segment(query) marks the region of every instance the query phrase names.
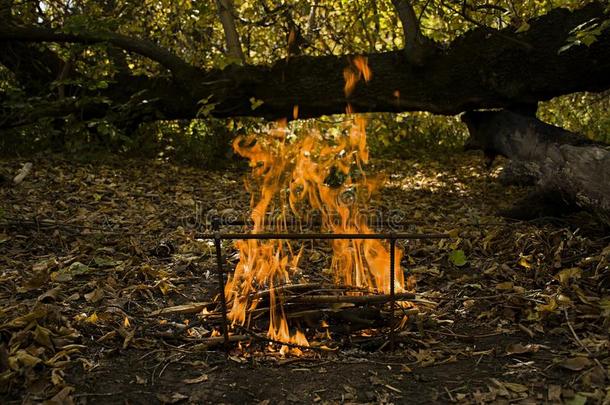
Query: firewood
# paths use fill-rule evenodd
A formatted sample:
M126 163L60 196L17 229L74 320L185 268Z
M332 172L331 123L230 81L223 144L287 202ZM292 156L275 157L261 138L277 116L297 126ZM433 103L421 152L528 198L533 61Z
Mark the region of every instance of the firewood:
M413 293L396 293L393 298L390 294L376 295L363 295L359 296L339 295L319 295L309 296L287 297L286 296L285 301L290 303L311 304L351 303L358 304L374 304L390 302L393 299L396 301L403 301L415 299L416 295Z
M224 343L224 336L217 336L213 337L197 339L197 342L211 346L219 345ZM251 339L251 337L247 335L229 335L229 342L234 342L243 341Z
M262 290L257 292L252 295L254 299L267 297L272 291L276 294L282 294L287 292L304 291L319 288L321 285L318 283L303 283L301 284L287 284L275 287L272 289Z

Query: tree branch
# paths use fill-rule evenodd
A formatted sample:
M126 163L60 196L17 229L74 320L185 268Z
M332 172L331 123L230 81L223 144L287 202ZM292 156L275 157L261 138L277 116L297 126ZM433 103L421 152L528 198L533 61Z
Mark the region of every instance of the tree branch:
M397 12L399 18L402 24L405 44L404 49L408 60L415 65L422 65L424 61L425 49L429 45L428 42L421 32L418 19L412 6L409 0L392 0L392 3Z
M90 32L68 33L50 29L35 27L11 27L7 25L0 27L0 40L9 41L38 42L57 42L91 44L96 43L109 43L123 49L149 58L159 63L172 72L175 78L182 81L191 78L194 74L198 73L198 69L192 66L166 49L160 47L149 41L134 38L111 32Z
M242 50L238 32L237 32L233 15L233 5L231 0L216 0L216 3L221 23L225 34L227 45L227 56L228 56L245 63L245 58Z
M507 41L512 42L520 46L524 49L529 50L533 49L531 44L520 40L514 37L507 33L492 28L486 25L479 22L472 18L467 14L466 7L463 7L461 12L450 6L445 3L445 7L452 11L474 25L489 32L490 34L498 36L503 39Z

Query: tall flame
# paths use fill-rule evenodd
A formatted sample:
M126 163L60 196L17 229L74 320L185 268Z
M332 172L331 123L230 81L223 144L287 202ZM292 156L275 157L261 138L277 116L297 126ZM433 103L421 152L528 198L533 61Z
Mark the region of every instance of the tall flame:
M353 115L345 127L342 135L334 138L314 128L296 137L288 131L286 120L278 122L269 132L235 139L233 146L236 152L250 161L252 182L247 185L251 194L253 233L269 231L288 232L287 217L291 214L301 220L306 220L314 212L319 213L323 230L328 232L369 234L374 233L367 224L367 216L363 213L372 194L381 184L380 179L367 176L363 168L369 159L366 137L366 120L360 116ZM236 243L241 255L233 275L226 284L225 295L231 306L229 316L233 324L244 325L250 322L249 314L260 304L256 292L262 289L269 290L270 318L268 335L271 339L303 345L308 345L305 335L298 330L292 333L285 316L282 295L273 288L293 282L304 247L296 248L294 242L283 240L243 240ZM333 240L331 267L334 284L363 288L373 292L389 293L390 255L384 244L378 240ZM368 82L372 76L365 57L355 57L344 71L346 97L350 96L362 78ZM404 280L400 265L402 253L398 248L395 258L395 292L404 291ZM293 114L296 119L299 108L295 106ZM348 113L354 111L348 103Z
M368 65L368 58L361 56L356 56L344 70L343 73L345 83L344 90L345 96L348 97L353 93L357 84L363 76L365 82L369 82L372 77L372 72Z

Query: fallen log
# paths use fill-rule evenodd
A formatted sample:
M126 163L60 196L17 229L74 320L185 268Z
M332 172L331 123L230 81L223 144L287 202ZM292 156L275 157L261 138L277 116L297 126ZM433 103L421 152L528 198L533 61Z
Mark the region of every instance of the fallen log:
M307 118L344 113L348 101L357 112L376 112L426 111L450 115L477 108L510 108L520 104L533 104L553 97L578 91L604 91L610 87L610 30L601 30L595 41L587 46L578 45L558 54L575 28L605 19L606 0L590 3L577 10L557 8L527 23L528 29L518 33L511 24L498 31L484 25L473 29L449 43L435 49L432 56L414 65L404 49L366 54L374 75L367 84L361 83L347 101L344 92L342 71L354 55L304 55L276 61L273 65L232 64L222 69L203 70L150 41L110 31L90 29L69 30L60 25L54 28L19 23L18 15L13 15L14 23L0 23L0 62L14 75L29 97L40 101L33 105L18 106L0 103L1 127L8 128L34 123L45 117L63 117L74 113L81 119L99 119L109 114L114 122L130 128L141 122L163 119L189 119L201 117L202 99L213 117L255 116L270 119L292 117L294 105L299 105L299 117ZM50 103L44 95L61 74L65 62L55 48L42 46L53 43L106 44L149 58L172 72L171 77L164 72L152 77L120 70L109 80L107 88L86 92L80 87L73 93L79 95ZM257 100L257 108L252 108L252 100Z
M482 149L490 160L499 154L513 160L511 170L518 171L520 177L535 182L537 195L554 205L565 204L566 208L575 207L593 212L605 223L610 225L610 146L602 143L593 141L583 136L545 123L535 118L506 111L467 112L462 118L471 133L466 147ZM531 215L534 210L525 208L522 213ZM527 206L532 204L532 196L528 196Z

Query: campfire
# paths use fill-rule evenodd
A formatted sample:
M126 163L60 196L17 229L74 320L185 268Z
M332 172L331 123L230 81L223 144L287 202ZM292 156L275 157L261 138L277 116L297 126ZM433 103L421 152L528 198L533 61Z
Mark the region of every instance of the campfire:
M246 185L251 197L251 233L215 235L220 271L219 285L223 307L225 341L229 340L228 324L236 330L249 331L265 329L268 341L285 343L284 347L310 347L310 339L330 338L330 320L369 335L379 328L402 326L414 310L414 277L405 279L401 265L402 249L395 244L398 239L444 237L439 235L376 234L369 225L369 199L382 185L382 177L367 175L366 168L369 161L365 118L356 114L349 103L346 108L348 118L340 132L332 134L322 132L313 125L297 133L291 131L285 120L275 123L268 132L237 138L234 142L235 152L248 159L252 169ZM306 240L326 239L330 241L330 262L328 268L309 266L303 269ZM372 76L365 57L355 57L344 70L345 94L347 99L361 81L368 82ZM233 239L239 252L239 261L225 283L220 248L220 239ZM290 233L296 228L310 227L314 222L319 228L319 234ZM294 119L298 117L298 106L294 106Z

